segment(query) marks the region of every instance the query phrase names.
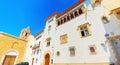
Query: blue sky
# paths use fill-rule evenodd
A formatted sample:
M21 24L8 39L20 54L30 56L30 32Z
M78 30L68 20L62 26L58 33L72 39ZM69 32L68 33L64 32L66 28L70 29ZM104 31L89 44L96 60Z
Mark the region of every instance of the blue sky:
M0 31L2 31L16 36L20 36L19 35L22 29L28 26L30 26L31 31L33 35L35 35L42 30L45 26L45 18L46 18L51 14L56 11L58 11L60 13L78 1L79 0L0 0ZM88 4L88 1L87 2Z

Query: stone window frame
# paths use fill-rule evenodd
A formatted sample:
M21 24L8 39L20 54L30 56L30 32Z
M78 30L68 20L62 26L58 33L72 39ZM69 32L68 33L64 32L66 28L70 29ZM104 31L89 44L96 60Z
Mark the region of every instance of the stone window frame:
M76 56L76 50L75 46L71 46L70 48L69 46L69 55L72 56ZM74 52L71 52L72 47L74 50Z
M88 51L89 50L90 55L94 55L97 54L97 49L96 45L92 44L94 45L90 45L87 47L89 47ZM94 48L94 52L92 52L90 48L93 47Z
M82 24L77 27L77 30L79 30L80 36L82 38L87 37L92 35L91 26L90 28L91 24L88 23L88 22L83 24ZM82 32L81 28L85 28L83 27L87 27L88 33L89 34L85 33L85 30L83 30ZM84 31L84 35L83 37L82 33ZM87 34L87 35L86 36L86 34Z
M67 43L68 41L68 35L66 34L64 34L60 36L60 43L63 44Z

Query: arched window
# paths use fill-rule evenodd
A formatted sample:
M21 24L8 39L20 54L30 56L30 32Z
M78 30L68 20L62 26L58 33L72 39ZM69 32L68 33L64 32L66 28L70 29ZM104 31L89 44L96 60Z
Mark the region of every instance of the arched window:
M78 12L76 11L74 13L76 18L78 16Z
M82 9L81 8L77 11L79 11L79 15L83 13Z
M64 24L66 21L66 17L64 17Z
M71 19L75 18L74 17L73 13L71 13Z
M70 20L70 16L68 15L67 17L67 21L69 21Z
M58 27L60 25L60 21L58 21L57 23Z
M63 24L63 19L61 19L61 24Z

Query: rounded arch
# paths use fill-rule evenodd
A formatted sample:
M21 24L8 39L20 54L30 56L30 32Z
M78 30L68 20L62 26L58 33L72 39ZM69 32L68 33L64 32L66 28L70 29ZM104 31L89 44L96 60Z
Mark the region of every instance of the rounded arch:
M11 63L15 64L18 56L19 54L19 52L17 50L11 49L9 50L8 50L4 52L1 60L2 64L3 65L7 63L6 60L8 57L13 60L15 61L11 62Z
M19 52L13 49L9 49L11 50L6 50L8 51L4 52L4 55L16 55L16 57L19 53Z

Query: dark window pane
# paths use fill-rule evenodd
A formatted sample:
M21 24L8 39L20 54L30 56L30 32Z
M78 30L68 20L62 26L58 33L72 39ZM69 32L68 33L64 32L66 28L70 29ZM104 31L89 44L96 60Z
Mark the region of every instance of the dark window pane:
M61 20L61 24L63 24L63 20Z
M94 47L90 47L90 51L92 52L96 52L95 51Z
M67 16L67 21L71 20L70 19L70 16Z
M60 25L60 21L58 21L57 25L59 26Z
M81 8L80 10L79 8L79 14L82 14L83 13Z
M78 16L78 12L76 10L74 14L75 14L75 17Z
M64 24L66 22L66 18L64 18Z
M84 31L81 31L81 35L84 36L85 36L85 35Z
M71 12L71 19L74 18L73 14Z

